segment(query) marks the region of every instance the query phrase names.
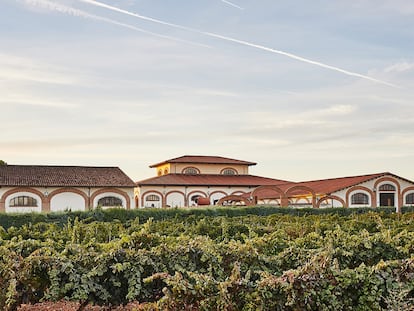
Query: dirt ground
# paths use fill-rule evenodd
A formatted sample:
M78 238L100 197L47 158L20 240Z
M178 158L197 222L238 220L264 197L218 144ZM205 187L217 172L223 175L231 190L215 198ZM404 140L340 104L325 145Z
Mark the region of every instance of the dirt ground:
M159 309L150 307L152 306L148 304L130 303L124 306L110 307L97 306L89 305L82 305L78 302L62 301L57 302L47 302L39 303L32 305L22 305L18 307L17 311L140 311L147 310L145 311L154 310L154 311Z

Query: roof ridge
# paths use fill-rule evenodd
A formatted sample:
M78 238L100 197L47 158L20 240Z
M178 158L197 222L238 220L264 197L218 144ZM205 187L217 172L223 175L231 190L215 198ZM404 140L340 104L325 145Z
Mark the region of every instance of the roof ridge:
M316 182L333 180L346 179L362 177L366 177L379 176L388 174L396 176L396 175L389 172L384 172L380 173L367 174L351 176L337 177L330 178L311 180L295 182L298 183L305 183Z
M149 166L151 168L157 167L163 165L170 163L195 163L202 164L200 163L211 164L215 164L221 165L225 164L234 165L246 165L250 166L255 165L258 163L249 161L236 159L227 157L220 156L200 155L185 155L165 160L161 162L156 163ZM216 159L216 163L215 162Z

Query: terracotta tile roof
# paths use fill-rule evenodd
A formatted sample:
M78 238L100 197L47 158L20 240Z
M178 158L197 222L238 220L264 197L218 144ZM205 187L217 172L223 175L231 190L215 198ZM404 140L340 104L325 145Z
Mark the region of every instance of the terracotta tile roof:
M169 163L177 163L200 164L217 164L242 165L246 165L250 166L258 164L254 162L233 159L217 156L209 156L189 155L185 155L183 156L167 160L150 166L152 168Z
M276 185L286 183L286 181L275 179L251 175L225 175L201 174L197 175L177 174L168 174L162 176L151 178L137 182L138 186L187 186L248 186L255 187L265 185Z
M312 188L316 193L325 194L330 194L337 191L356 185L360 184L367 181L386 175L392 175L389 173L378 173L366 175L345 177L337 178L325 179L321 180L309 181L297 183L298 185L305 186Z
M15 165L0 166L0 186L46 186L50 187L54 186L77 187L135 187L135 183L118 167L92 167L70 166L37 166Z
M283 184L277 185L277 187L284 191L286 191L290 188L294 186L305 186L310 188L314 190L316 194L331 194L338 191L372 180L384 176L390 176L401 179L414 184L414 182L403 178L388 172L379 173L366 175L355 176L336 178L327 179L310 181L300 182L290 182ZM265 190L260 191L259 198L266 198L270 197L275 196L275 192L271 190ZM293 195L310 194L303 190L299 190L291 194L295 194Z

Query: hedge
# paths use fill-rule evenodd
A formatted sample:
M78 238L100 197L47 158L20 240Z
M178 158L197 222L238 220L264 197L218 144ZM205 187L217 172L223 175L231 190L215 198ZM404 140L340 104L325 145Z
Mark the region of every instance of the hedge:
M150 208L127 210L118 208L110 209L96 209L85 211L52 212L48 213L0 213L0 226L6 229L13 226L18 227L29 223L33 224L40 223L54 223L60 226L67 224L71 220L77 219L88 222L97 221L110 222L118 219L122 224L137 218L143 223L150 219L157 220L165 220L173 218L184 218L192 216L200 217L209 216L219 216L234 217L250 215L265 216L277 214L297 216L320 215L328 215L332 214L344 216L355 214L361 214L371 212L394 213L396 208L390 207L368 208L325 208L321 209L307 208L285 208L269 206L255 206L251 207L220 207L186 208L166 208L164 209ZM402 207L402 213L406 213L414 211L414 207Z

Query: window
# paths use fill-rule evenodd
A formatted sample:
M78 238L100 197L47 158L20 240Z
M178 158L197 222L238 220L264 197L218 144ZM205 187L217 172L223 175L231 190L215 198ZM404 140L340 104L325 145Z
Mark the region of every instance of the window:
M406 205L411 204L409 205L413 204L414 204L414 193L411 193L407 195L405 200L405 204L408 204Z
M162 169L158 170L158 176L161 176L162 174L162 170L160 170Z
M222 172L223 175L237 175L237 171L235 169L229 168L228 169L224 169Z
M10 200L10 207L36 207L37 205L37 200L34 198L27 196L19 196Z
M103 207L118 206L122 206L122 200L116 197L111 196L105 197L104 197L100 199L99 198L98 205Z
M165 168L164 172L164 176L165 175L169 173L168 168Z
M379 187L379 191L394 191L396 190L395 186L394 186L390 184L384 184Z
M159 196L155 195L149 195L146 197L146 201L160 201L160 200Z
M367 194L363 193L356 193L351 196L351 204L360 204L365 205L369 204L369 198Z
M184 174L191 175L196 175L200 173L200 171L196 168L192 167L188 167L184 169L183 172Z

